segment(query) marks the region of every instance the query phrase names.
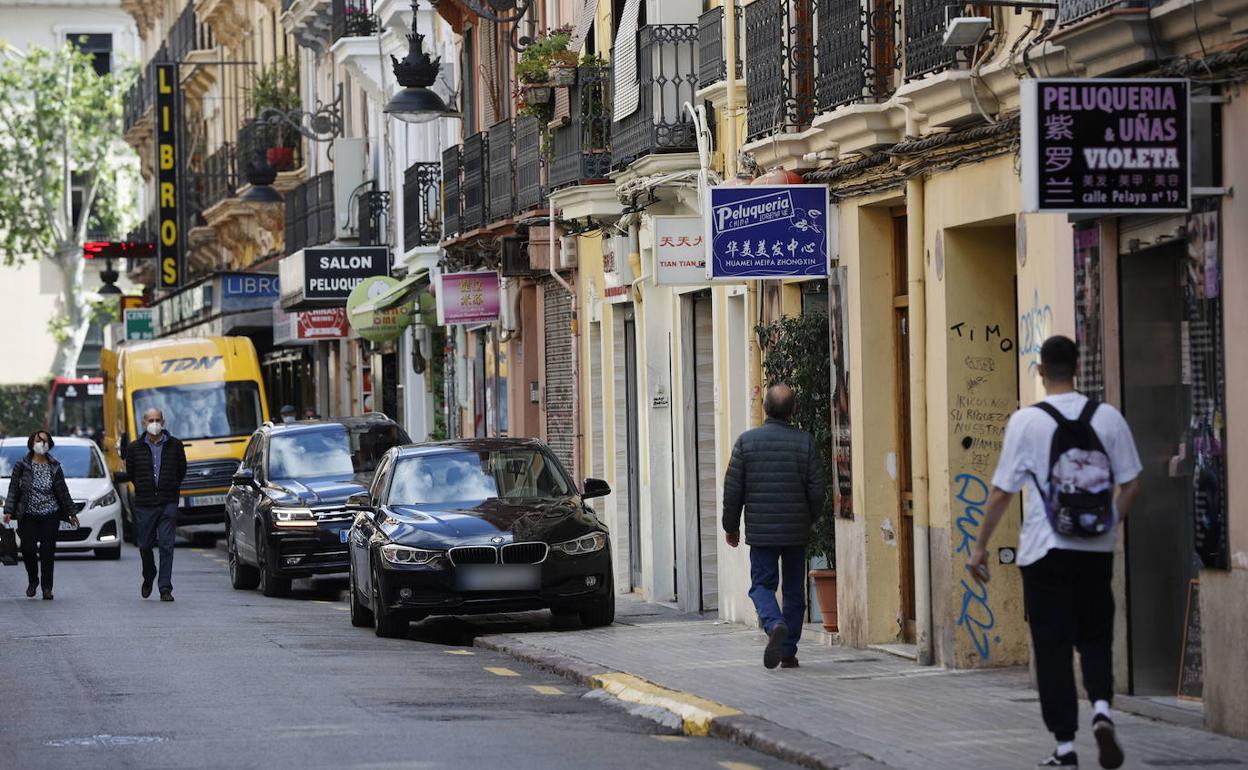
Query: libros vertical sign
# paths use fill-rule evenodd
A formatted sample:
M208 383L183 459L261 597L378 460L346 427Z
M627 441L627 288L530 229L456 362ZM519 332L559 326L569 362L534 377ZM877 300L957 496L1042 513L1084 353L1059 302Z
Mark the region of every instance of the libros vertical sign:
M159 278L161 288L176 288L181 284L183 264L183 244L179 228L178 201L180 191L178 187L178 167L177 128L179 124L178 76L176 64L156 64L155 69L156 78L155 89L158 200Z

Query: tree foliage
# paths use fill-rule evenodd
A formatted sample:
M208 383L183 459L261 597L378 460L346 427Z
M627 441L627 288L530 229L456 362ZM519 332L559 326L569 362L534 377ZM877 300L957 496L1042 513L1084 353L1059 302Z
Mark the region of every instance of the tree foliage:
M809 551L812 556L826 558L830 567L835 567L834 497L830 486L833 478L832 391L828 317L819 311L794 317L784 317L776 321L755 327L763 354L763 368L768 384L783 382L791 386L797 394L793 425L813 434L822 455L825 477L830 482L823 513L814 523Z

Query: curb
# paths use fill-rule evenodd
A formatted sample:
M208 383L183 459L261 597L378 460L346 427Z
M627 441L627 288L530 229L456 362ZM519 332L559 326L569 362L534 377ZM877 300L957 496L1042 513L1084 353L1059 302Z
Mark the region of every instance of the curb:
M502 653L540 669L563 677L583 686L602 690L624 702L657 709L672 715L682 726L684 734L692 736L710 736L730 741L811 770L888 770L889 766L857 751L826 742L804 733L695 695L665 687L625 672L614 671L602 666L529 644L507 635L477 637L472 644L477 647Z

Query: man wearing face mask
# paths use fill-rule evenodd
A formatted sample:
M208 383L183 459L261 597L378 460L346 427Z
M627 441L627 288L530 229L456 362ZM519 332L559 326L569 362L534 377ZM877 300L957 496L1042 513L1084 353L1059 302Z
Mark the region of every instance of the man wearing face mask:
M296 410L293 405L288 404L281 407L279 414L283 423L293 423L297 421Z
M160 601L172 602L172 565L174 554L177 509L180 497L180 489L186 473L186 460L183 444L166 431L163 413L153 407L143 413L144 437L131 441L126 450L126 469L134 488L132 503L136 524L136 542L140 550L143 580L141 594L145 599L150 596L154 581L159 577ZM159 573L153 551L158 545L160 553Z

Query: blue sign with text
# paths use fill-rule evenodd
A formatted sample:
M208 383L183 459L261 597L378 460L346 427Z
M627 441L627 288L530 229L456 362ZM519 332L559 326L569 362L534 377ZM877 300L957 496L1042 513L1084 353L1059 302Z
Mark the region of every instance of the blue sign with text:
M235 312L264 309L269 309L279 296L279 278L275 275L252 273L229 273L221 275L221 312Z
M781 186L723 186L710 188L710 204L707 214L707 237L711 250L707 261L708 279L827 277L832 246L832 224L829 220L828 190L823 185L785 185Z

